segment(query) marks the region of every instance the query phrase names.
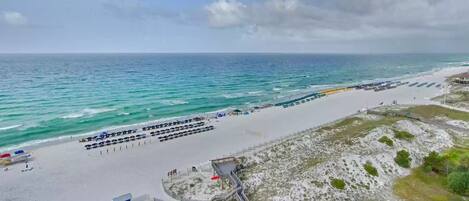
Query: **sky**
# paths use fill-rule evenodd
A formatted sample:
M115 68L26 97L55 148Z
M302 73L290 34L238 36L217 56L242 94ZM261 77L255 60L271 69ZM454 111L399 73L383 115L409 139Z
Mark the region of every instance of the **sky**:
M0 0L0 53L69 53L92 52L287 52L315 53L424 53L469 52L469 0L463 0L39 0Z

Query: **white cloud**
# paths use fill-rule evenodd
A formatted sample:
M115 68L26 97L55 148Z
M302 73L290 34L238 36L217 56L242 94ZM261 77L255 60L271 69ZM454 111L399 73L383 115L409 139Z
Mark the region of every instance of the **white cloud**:
M18 12L10 11L5 11L7 12L3 12L3 18L5 22L11 25L16 25L14 26L23 25L27 24L27 19L25 16Z
M210 25L216 27L223 27L238 26L242 24L245 19L246 6L242 3L235 0L218 0L209 5L205 7L208 13L208 17Z
M468 37L469 33L469 3L465 0L350 0L264 0L252 1L244 4L237 1L217 0L207 6L209 24L215 27L244 27L246 36L264 39L304 41L329 40L353 40L424 37L429 38L445 38L450 39L456 36Z

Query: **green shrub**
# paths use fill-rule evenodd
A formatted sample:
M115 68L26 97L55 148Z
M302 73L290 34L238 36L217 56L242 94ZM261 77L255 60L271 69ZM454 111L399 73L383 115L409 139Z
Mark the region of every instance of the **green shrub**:
M447 178L448 186L452 191L461 195L465 195L465 194L469 193L469 171L465 171L467 172L453 172L449 174Z
M449 173L449 162L447 158L447 157L440 155L437 152L433 151L429 153L428 156L424 157L424 162L423 164L424 170L428 171L432 171L436 173L443 174L445 175Z
M394 132L395 138L403 140L410 141L414 138L416 137L408 132L404 131L393 130Z
M367 173L373 176L378 176L378 172L376 168L373 166L371 162L367 162L367 163L363 165L363 166Z
M382 137L378 139L378 141L387 145L391 147L393 146L393 142L390 138L386 136L382 136Z
M459 169L463 171L469 171L469 156L464 156L460 159L459 164Z
M394 160L399 166L406 168L409 168L410 166L410 161L412 160L409 156L411 155L405 150L400 150L399 152L398 150L396 157L395 156Z
M331 181L331 185L336 188L341 190L345 189L345 185L346 185L344 181L345 180L337 179L332 179Z

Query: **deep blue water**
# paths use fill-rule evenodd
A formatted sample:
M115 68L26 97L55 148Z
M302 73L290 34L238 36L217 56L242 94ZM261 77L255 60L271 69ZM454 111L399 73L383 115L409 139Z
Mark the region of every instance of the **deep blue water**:
M0 56L0 147L4 147L37 140L84 133L113 126L132 124L157 119L213 111L229 107L246 107L266 103L273 103L303 93L334 85L357 83L362 81L413 75L439 68L458 66L469 61L469 55L445 54L342 55L286 54L63 54L23 55L5 54Z

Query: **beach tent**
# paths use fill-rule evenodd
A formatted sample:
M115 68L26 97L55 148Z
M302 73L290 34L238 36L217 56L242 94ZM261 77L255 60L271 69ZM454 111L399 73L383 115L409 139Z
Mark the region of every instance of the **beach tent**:
M5 153L0 155L0 159L4 159L12 157L11 156L11 154L9 153Z
M10 165L11 163L11 154L9 153L3 153L5 154L1 154L0 157L0 165L5 166Z

